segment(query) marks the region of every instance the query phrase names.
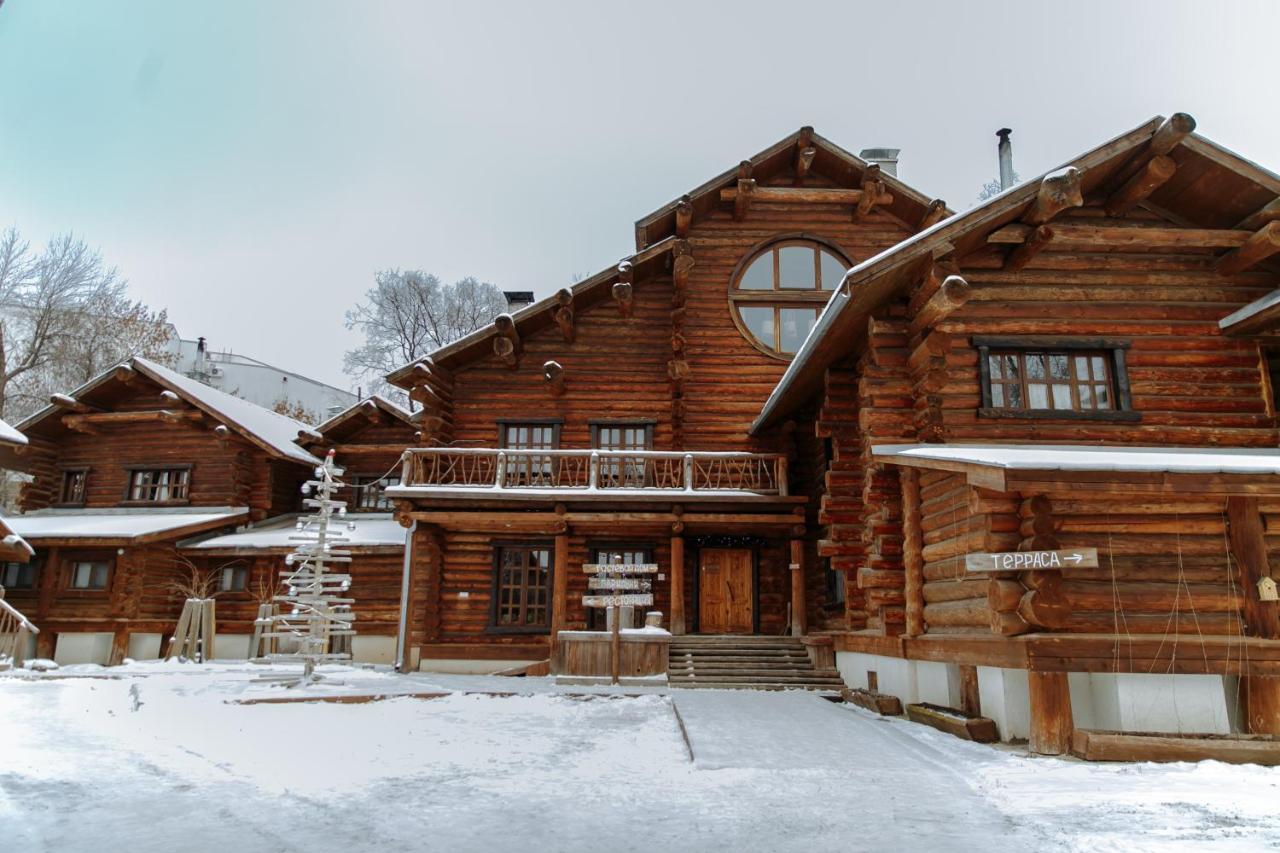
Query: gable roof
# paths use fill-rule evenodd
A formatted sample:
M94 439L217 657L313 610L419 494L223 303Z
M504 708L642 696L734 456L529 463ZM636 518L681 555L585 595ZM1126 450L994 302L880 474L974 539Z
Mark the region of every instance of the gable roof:
M22 446L28 443L26 437L16 429L4 421L0 419L0 444L4 444L16 446Z
M811 172L856 187L870 164L804 127L743 162L751 164L752 174L765 179L790 167L799 142L803 139L816 150ZM675 209L682 199L678 198L636 222L637 251L618 262L630 262L635 283L666 271L673 248L684 242L676 235ZM526 306L510 315L522 337L552 324L555 310L567 299L577 312L607 297L613 283L619 280L618 264L614 264L560 292ZM498 334L493 322L470 334L388 374L387 381L399 387L410 389L415 365L428 361L449 368L492 353L489 342ZM895 200L883 208L914 228L930 210L940 207L944 218L952 214L941 201L932 200L889 174L882 173L880 177ZM722 207L719 192L737 180L738 165L686 194L694 207L693 222Z
M19 535L10 527L6 518L0 515L0 560L6 561L27 562L34 554L34 549Z
M1088 199L1090 193L1106 187L1111 178L1148 144L1167 121L1158 115L1139 126L1038 177L1012 187L965 212L946 219L850 269L751 426L752 434L769 427L812 398L820 390L827 367L862 345L870 313L908 289L935 259L948 255L961 257L984 245L988 234L1020 218L1035 200L1043 178L1070 166L1080 172L1082 194ZM1190 133L1168 153L1178 166L1176 174L1142 203L1156 213L1184 225L1202 228L1256 228L1270 218L1280 218L1280 177L1198 135ZM1179 121L1195 125L1188 115L1175 114Z
M805 126L742 162L750 165L752 177L763 181L793 166L796 150L802 145L816 149L810 172L826 176L840 185L858 188L863 175L871 164L814 132L813 127ZM637 250L676 234L676 208L683 199L692 204L694 222L720 207L720 190L736 185L741 165L737 165L635 222ZM888 173L882 172L880 177L895 200L884 208L910 227L916 227L933 204L942 204L946 216L953 215L943 202L933 200Z
M411 427L417 428L412 413L380 395L373 394L333 416L315 428L318 440L329 437L332 432L355 418L377 411L381 411ZM299 438L302 443L307 443L307 439Z
M319 434L308 425L199 382L145 358L135 356L101 374L78 388L68 396L79 399L110 383L120 381L117 372L122 368L134 371L164 388L274 456L291 461L311 465L319 464L319 460L296 443L300 435L319 438ZM61 407L50 404L19 423L20 428L27 431L61 411Z

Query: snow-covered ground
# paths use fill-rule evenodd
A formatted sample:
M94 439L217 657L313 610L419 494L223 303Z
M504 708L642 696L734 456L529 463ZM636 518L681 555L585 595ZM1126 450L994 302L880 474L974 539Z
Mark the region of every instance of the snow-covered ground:
M582 688L556 688L549 680L414 675L352 669L335 675L344 682L311 689L315 693L451 693L443 698L394 698L370 703L244 704L237 702L284 692L252 681L265 670L242 665L190 666L135 664L120 668L72 667L53 673L0 676L0 850L270 853L384 850L820 851L837 849L970 850L1264 849L1280 843L1280 769L1222 765L1092 765L964 743L927 728L801 694L637 689L620 699ZM466 691L517 691L506 698Z

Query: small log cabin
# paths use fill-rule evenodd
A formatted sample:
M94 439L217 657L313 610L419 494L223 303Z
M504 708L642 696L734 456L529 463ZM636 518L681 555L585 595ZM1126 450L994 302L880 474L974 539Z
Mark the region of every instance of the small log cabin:
M751 435L750 424L848 269L927 228L947 214L946 206L905 186L887 169L844 151L805 127L637 222L635 254L395 372L388 378L416 401L419 437L406 454L400 484L386 490L411 528L401 664L405 669L494 670L547 659L558 631L604 627L604 614L581 603L589 585L582 564L616 560L659 564L653 602L675 633L801 635L827 618L825 580L808 529L817 521L810 497L791 488L815 475L796 469L815 460L800 449L817 441L784 421Z
M236 525L299 509L301 484L319 461L297 443L297 437L320 438L306 425L211 388L143 358L132 358L66 395L54 395L49 406L18 424L30 442L25 446L0 446L0 466L32 474L19 499L23 514L5 519L36 551L28 565L6 564L6 599L39 627L37 655L64 663L116 663L125 657L148 658L160 655L163 636L173 631L194 567L177 552L176 543L197 534L231 530Z
M1051 172L929 228L850 271L750 430L761 440L792 420L817 441L799 442L792 487L814 503L817 553L845 576L845 628L834 635L838 666L849 684L991 717L1005 738L1028 738L1035 752L1063 753L1076 729L1280 734L1280 626L1272 561L1280 557L1280 459L1275 390L1280 314L1280 177L1195 134L1190 116L1152 120ZM1024 554L1025 562L981 554Z
M384 489L399 482L403 450L415 443L418 429L408 412L384 398L375 395L352 406L299 438L299 443L320 458L332 448L344 470L343 481L353 487L337 495L348 503L344 549L349 550L357 633L350 649L355 661L388 664L395 662L404 562L406 531L392 516L393 507ZM259 605L280 593L279 583L285 557L299 544L290 538L302 513L293 512L244 526L231 533L197 536L178 544L178 553L202 570L223 579L217 600L218 658L242 657L251 654L249 646Z

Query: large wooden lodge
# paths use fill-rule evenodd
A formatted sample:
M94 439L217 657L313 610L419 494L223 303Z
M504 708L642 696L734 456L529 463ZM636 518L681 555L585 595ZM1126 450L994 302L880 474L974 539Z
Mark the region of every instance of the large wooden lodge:
M166 585L192 567L226 569L219 632L248 634L255 601L249 590L273 577L298 505L297 485L330 447L360 486L352 504L367 513L353 572L363 658L430 670L500 671L551 659L560 631L603 627L604 613L583 606L588 562L658 563L654 605L674 635L794 636L853 686L984 715L1040 752L1065 751L1073 729L1280 733L1280 614L1268 560L1280 543L1280 436L1272 377L1280 358L1270 333L1280 321L1280 178L1195 134L1189 117L1156 118L1066 164L958 214L897 180L892 164L852 155L805 127L637 222L635 253L390 375L415 403L412 415L383 400L368 400L315 429L248 411L138 358L19 424L30 445L0 450L0 463L35 475L11 524L36 550L29 586L6 594L41 627L42 653L74 661L157 654L182 602Z

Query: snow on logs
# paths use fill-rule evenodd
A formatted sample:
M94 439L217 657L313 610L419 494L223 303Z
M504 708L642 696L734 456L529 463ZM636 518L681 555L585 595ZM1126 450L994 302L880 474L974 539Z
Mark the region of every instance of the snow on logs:
M683 239L687 236L691 226L693 217L693 204L690 196L686 194L676 203L675 210L675 230L676 236Z
M1080 171L1074 167L1067 167L1058 171L1046 175L1041 182L1036 196L1021 219L1023 223L1034 226L1045 224L1060 212L1069 208L1083 206Z
M502 313L495 318L494 325L498 335L493 340L493 350L496 357L510 369L514 369L518 366L519 348L520 340L511 314Z
M561 364L553 360L549 360L544 363L543 368L543 376L553 397L559 397L563 395L565 390L565 382L564 369Z
M930 328L967 302L972 292L972 288L966 280L958 275L948 275L936 291L920 309L910 323L910 332L913 336Z
M941 199L935 199L930 202L923 215L916 229L922 231L932 226L943 219L946 215L946 203Z
M633 283L634 271L632 263L628 260L623 260L618 265L618 281L612 285L612 295L618 305L621 315L625 318L631 318L633 309Z

